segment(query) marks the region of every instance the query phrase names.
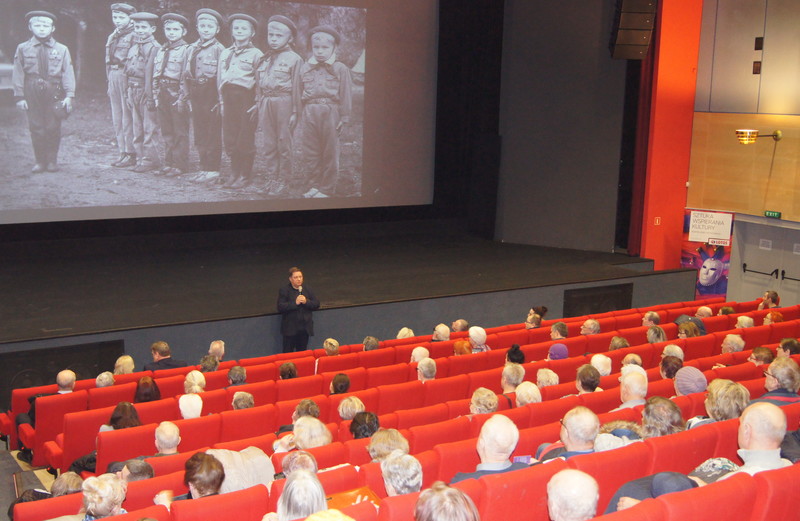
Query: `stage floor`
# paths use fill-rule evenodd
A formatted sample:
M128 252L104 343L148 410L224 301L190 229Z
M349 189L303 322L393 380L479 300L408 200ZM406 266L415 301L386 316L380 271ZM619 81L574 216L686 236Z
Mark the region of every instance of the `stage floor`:
M304 271L306 286L313 288L324 309L628 277L632 274L631 265L639 265L641 271L648 271L648 260L621 255L499 243L468 236L446 221L414 222L182 234L4 244L0 270L0 287L4 289L0 305L3 326L0 330L0 343L13 342L118 330L275 314L277 289L287 281L289 267L297 265Z

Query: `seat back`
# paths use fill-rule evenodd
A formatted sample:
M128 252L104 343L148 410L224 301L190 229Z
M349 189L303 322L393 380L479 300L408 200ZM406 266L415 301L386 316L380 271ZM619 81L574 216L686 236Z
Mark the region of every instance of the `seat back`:
M276 400L279 401L298 399L313 395L323 394L326 390L322 389L324 380L322 376L317 374L311 376L299 377L287 380L280 380L276 382L276 391L277 395Z
M566 468L568 464L561 460L555 460L548 463L510 472L484 476L479 481L483 489L482 500L479 511L481 521L503 521L520 518L520 508L524 508L524 518L545 520L549 518L547 506L547 498L546 487L547 483L554 474Z
M15 521L42 521L63 515L75 514L83 506L82 493L76 493L67 495L45 499L37 501L22 502L15 505L13 512Z
M62 472L66 472L73 461L95 450L97 434L101 425L107 424L115 407L104 407L106 408L69 413L64 416L63 453L60 468ZM55 462L47 462L51 464Z
M88 394L88 409L96 409L111 406L115 406L122 401L133 402L133 400L137 385L134 381L129 383L117 384L111 386L98 388L91 388L87 390Z
M424 400L423 405L428 406L454 400L462 399L467 396L469 385L469 376L464 374L440 379L436 379L424 383Z
M163 490L171 490L175 496L184 494L188 492L188 488L184 483L184 471L178 471L152 478L128 483L125 500L123 503L123 508L128 511L132 511L146 508L153 505L153 497Z
M41 466L46 464L43 448L45 442L55 440L56 436L62 432L64 427L64 416L68 413L72 412L85 411L88 403L88 394L86 390L57 395L45 396L36 399L36 426L34 435L33 444L26 445L34 451L33 466Z
M230 441L257 436L276 431L278 426L277 419L277 410L275 405L270 404L246 409L231 411L226 411L221 414L221 422L220 441Z
M172 397L159 400L133 404L143 425L151 423L159 423L162 421L173 421L181 417L177 399Z
M104 473L111 462L118 461L124 461L142 455L147 455L155 453L154 436L157 424L147 424L142 426L99 433L97 437L97 474Z
M181 451L193 450L198 448L212 445L220 441L221 421L221 414L216 414L192 419L178 420L174 422L180 430L181 441L180 446Z
M698 510L698 505L713 505L714 513L714 518L732 521L749 521L754 506L757 502L756 493L753 477L745 473L740 473L726 479L704 486L662 496L656 499L664 506L667 519L673 520L690 519L696 518Z
M424 406L424 385L418 381L412 381L400 384L378 386L379 402L377 414L384 414L405 409L414 409Z
M187 501L178 501L173 503L171 507L172 521L194 521L200 519L229 519L234 511L237 521L260 521L267 512L267 506L269 498L269 494L265 486L257 485L246 489L224 494L208 496Z
M470 421L468 417L463 416L445 421L432 424L414 426L409 429L411 437L408 441L410 445L410 452L414 454L433 449L437 444L466 439L470 433Z

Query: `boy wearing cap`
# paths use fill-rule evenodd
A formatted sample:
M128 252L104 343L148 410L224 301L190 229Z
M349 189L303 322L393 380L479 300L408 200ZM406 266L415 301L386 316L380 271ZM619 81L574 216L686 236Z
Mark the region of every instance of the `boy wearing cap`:
M165 161L161 173L167 175L179 175L189 170L188 160L189 152L189 109L185 89L181 88L190 48L183 38L187 31L188 21L184 16L174 13L166 13L161 18L167 43L156 51L153 68L153 91L165 152Z
M128 83L127 102L132 114L133 142L137 163L132 171L142 173L159 168L158 150L155 141L155 136L158 128L152 89L153 67L155 55L160 46L154 37L158 15L140 11L130 16L134 23L134 43L129 50L125 65L125 71Z
M273 195L282 194L287 184L291 181L292 170L291 159L291 134L297 119L297 111L293 99L294 86L298 83L300 70L303 60L291 47L297 33L296 25L287 16L275 15L269 19L267 41L269 49L262 58L256 70L257 98L259 118L259 124L264 136L263 148L266 156L266 191Z
M136 158L133 141L132 113L126 102L127 84L124 68L129 49L133 44L134 37L133 28L133 22L130 17L137 10L132 6L125 3L115 3L111 5L112 19L115 29L108 37L105 49L105 59L108 88L107 92L110 100L113 126L120 156L110 165L120 168L135 166Z
M351 95L352 82L349 68L337 60L335 51L340 42L340 34L331 26L317 26L310 31L310 41L313 54L309 60L302 65L300 73L301 81L296 95L302 107L301 155L304 174L308 177L308 183L311 188L302 196L307 197L328 197L334 194L338 177L339 155L340 151L339 136L343 128L349 121L352 106Z
M33 173L58 171L57 157L61 138L61 120L67 116L72 109L72 103L75 93L75 78L69 48L53 39L56 18L53 14L45 11L31 11L26 16L28 27L32 34L32 38L18 45L15 53L12 77L13 89L17 107L26 112L35 156L35 165L32 169Z
M257 123L255 99L255 69L263 53L252 44L257 24L254 18L245 14L238 13L230 16L229 23L234 44L222 52L217 80L220 106L222 110L223 140L226 152L231 160L231 174L223 186L237 188L250 184L255 153L255 134Z
M218 98L216 80L220 56L225 47L216 38L222 24L222 17L216 10L204 8L196 11L196 22L199 39L191 45L188 63L186 68L184 85L192 107L194 142L198 152L200 172L195 179L199 181L218 180L221 161L222 145L221 120L218 108Z

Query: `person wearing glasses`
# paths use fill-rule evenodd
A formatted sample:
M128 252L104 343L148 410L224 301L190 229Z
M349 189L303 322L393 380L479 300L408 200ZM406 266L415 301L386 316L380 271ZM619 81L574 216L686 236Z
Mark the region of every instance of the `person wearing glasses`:
M797 392L800 387L800 368L796 362L789 358L778 358L772 362L764 373L766 378L764 386L767 392L757 399L751 400L750 404L764 402L773 404L779 406L783 406L795 403L800 402L800 396Z

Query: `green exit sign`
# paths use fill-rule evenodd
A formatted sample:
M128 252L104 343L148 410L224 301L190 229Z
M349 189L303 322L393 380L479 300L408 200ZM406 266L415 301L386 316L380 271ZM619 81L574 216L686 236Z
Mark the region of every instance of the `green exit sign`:
M764 213L765 217L779 219L781 218L781 212L775 211L765 211Z

